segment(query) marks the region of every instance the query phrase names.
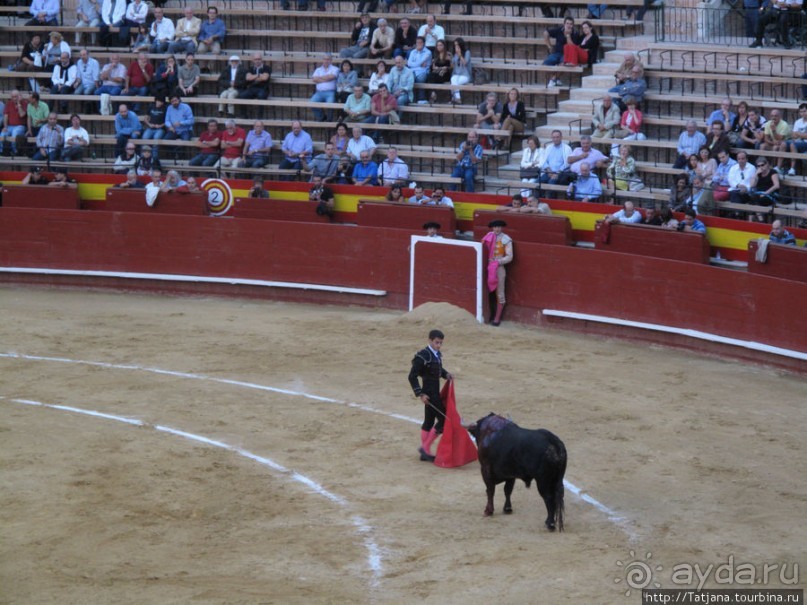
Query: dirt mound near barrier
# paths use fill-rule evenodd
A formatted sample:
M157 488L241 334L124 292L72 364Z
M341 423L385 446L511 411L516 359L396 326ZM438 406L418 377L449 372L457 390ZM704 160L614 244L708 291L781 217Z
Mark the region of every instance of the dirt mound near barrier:
M480 326L475 317L469 312L454 305L442 302L438 303L431 302L422 304L411 311L401 316L398 321L408 325L427 325L431 328L443 330L447 327L461 327L467 330Z

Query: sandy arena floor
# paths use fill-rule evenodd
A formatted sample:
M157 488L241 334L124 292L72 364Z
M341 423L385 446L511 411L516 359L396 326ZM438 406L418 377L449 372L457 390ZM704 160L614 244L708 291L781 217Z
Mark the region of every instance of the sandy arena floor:
M648 563L652 581L671 588L673 566L728 563L786 564L785 578L807 573L806 382L800 377L682 352L505 323L498 329L477 325L469 315L445 304L427 304L410 314L250 301L2 287L0 294L0 604L121 604L396 603L599 604L640 603L636 586L627 597L627 567ZM567 480L599 503L595 505L566 490L566 533L544 531L545 510L537 492L516 484L513 516L502 516L503 497L498 491L494 518L482 518L486 496L476 463L447 471L416 459L422 410L405 381L411 359L433 326L445 330L445 365L455 374L459 412L469 421L493 411L511 415L522 427L546 427L564 439L570 455Z

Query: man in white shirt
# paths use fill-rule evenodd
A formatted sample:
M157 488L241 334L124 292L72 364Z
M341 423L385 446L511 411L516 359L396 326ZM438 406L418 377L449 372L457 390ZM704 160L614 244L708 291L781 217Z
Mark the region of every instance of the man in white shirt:
M71 115L71 126L65 129L64 134L64 146L62 152L62 161L81 161L84 151L90 145L90 139L87 130L82 127L80 117L76 114Z
M438 40L445 40L445 32L444 28L436 23L436 17L432 14L428 14L426 17L426 23L419 28L417 35L424 38L426 48L433 52L436 46Z
M54 94L67 95L74 93L72 85L77 79L77 69L75 65L71 65L70 61L70 57L67 52L61 53L60 62L54 66L51 81L50 93ZM67 102L63 100L59 102L59 110L62 114L67 112Z
M80 53L80 57L75 66L76 68L75 79L72 85L75 94L89 95L94 93L99 81L100 71L100 66L97 60L91 57L86 49L81 49Z
M316 90L310 99L311 102L320 103L334 103L336 98L336 79L340 69L332 64L332 57L331 53L325 53L322 60L322 65L317 68L313 73L311 78L315 85ZM313 109L315 119L320 122L332 120L332 110L327 110L327 119L322 109Z
M154 169L152 172L152 182L147 184L145 188L146 198L146 202L149 207L153 207L157 201L157 197L161 190L163 185L162 182L162 175L160 170Z
M154 9L155 19L151 26L149 34L153 41L150 49L153 54L162 54L167 52L169 45L173 39L175 34L175 28L173 22L164 16L164 11L160 6Z
M624 204L622 209L612 214L605 216L605 221L609 223L615 223L632 224L641 223L643 219L641 213L635 209L634 203L630 201L626 201Z
M409 169L405 162L398 158L397 148L391 146L387 152L387 158L379 165L378 172L378 176L380 183L384 186L390 186L396 183L405 182L409 177Z
M371 137L364 135L361 127L355 126L352 130L352 137L348 142L346 150L352 161L355 162L359 161L362 152L366 151L371 158L375 154L376 144Z
M741 195L750 191L755 180L756 172L755 166L748 162L746 152L740 151L737 155L737 162L729 171L728 177L729 187L729 198L732 203L743 203Z
M788 146L791 153L807 153L807 103L802 103L799 107L799 118L793 125L791 135L791 140L788 141ZM789 176L796 176L796 165L798 160L792 159L791 166L787 174Z

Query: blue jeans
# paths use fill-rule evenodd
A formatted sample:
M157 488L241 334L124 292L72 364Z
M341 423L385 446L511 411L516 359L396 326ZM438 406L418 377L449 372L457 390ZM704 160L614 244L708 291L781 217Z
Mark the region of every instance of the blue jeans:
M189 165L194 166L212 167L219 159L219 153L199 153L194 157L190 160Z
M410 100L410 96L408 92L403 92L396 96L399 108L406 106Z
M153 129L155 128L147 128L144 132L142 136L143 139L148 139L159 140L165 138L165 130L161 128Z
M84 147L78 145L67 147L63 148L62 153L62 161L80 161L83 155Z
M267 155L261 154L256 154L251 156L247 156L244 160L244 167L251 168L262 168L268 163L269 159Z
M168 45L168 52L171 54L178 54L195 53L196 49L196 44L191 40L180 40L172 42Z
M41 161L47 159L51 161L55 161L58 159L59 151L58 149L53 149L49 150L44 154L42 154L41 150L38 148L32 159L36 161Z
M316 91L310 99L311 102L324 103L335 103L335 91ZM321 109L312 109L316 120L321 121L325 121L325 115ZM330 121L332 116L332 110L327 110L327 120Z
M597 18L601 18L607 8L607 4L587 4L588 11L593 17Z
M150 49L151 53L156 54L165 54L169 47L169 42L161 42L156 40L151 44Z
M543 62L543 64L551 66L558 65L563 61L563 53L551 53Z
M4 137L9 139L11 147L12 154L17 155L16 140L16 136L21 136L25 134L27 129L25 125L19 125L17 126L9 126L4 130L0 133L0 137ZM4 151L1 148L0 151Z
M73 93L73 94L78 95L91 95L95 94L96 87L94 83L83 84L83 83L77 86Z
M453 171L451 176L454 178L462 178L464 182L464 187L466 192L474 192L475 188L474 181L477 174L477 166L465 166L457 165ZM456 192L456 185L452 185L451 190Z

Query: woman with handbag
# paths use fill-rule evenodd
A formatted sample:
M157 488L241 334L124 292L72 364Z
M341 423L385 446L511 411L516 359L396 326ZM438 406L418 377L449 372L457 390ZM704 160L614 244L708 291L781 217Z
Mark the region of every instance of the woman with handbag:
M619 146L619 158L610 165L607 170L608 177L614 181L614 185L617 190L626 191L637 191L642 189L644 185L637 177L634 158L631 155L631 147L625 143Z
M494 125L495 130L496 128L508 133L510 142L514 133L523 133L525 129L526 119L526 112L524 104L520 99L520 94L517 88L512 88L507 94L507 99L504 105L500 118L500 122ZM496 137L496 142L497 146L501 144L504 138L500 137Z
M537 184L540 176L540 166L543 160L543 151L540 145L539 139L534 135L527 138L527 145L524 149L520 166L520 178L522 183ZM529 196L530 189L526 188L522 190L522 196Z

